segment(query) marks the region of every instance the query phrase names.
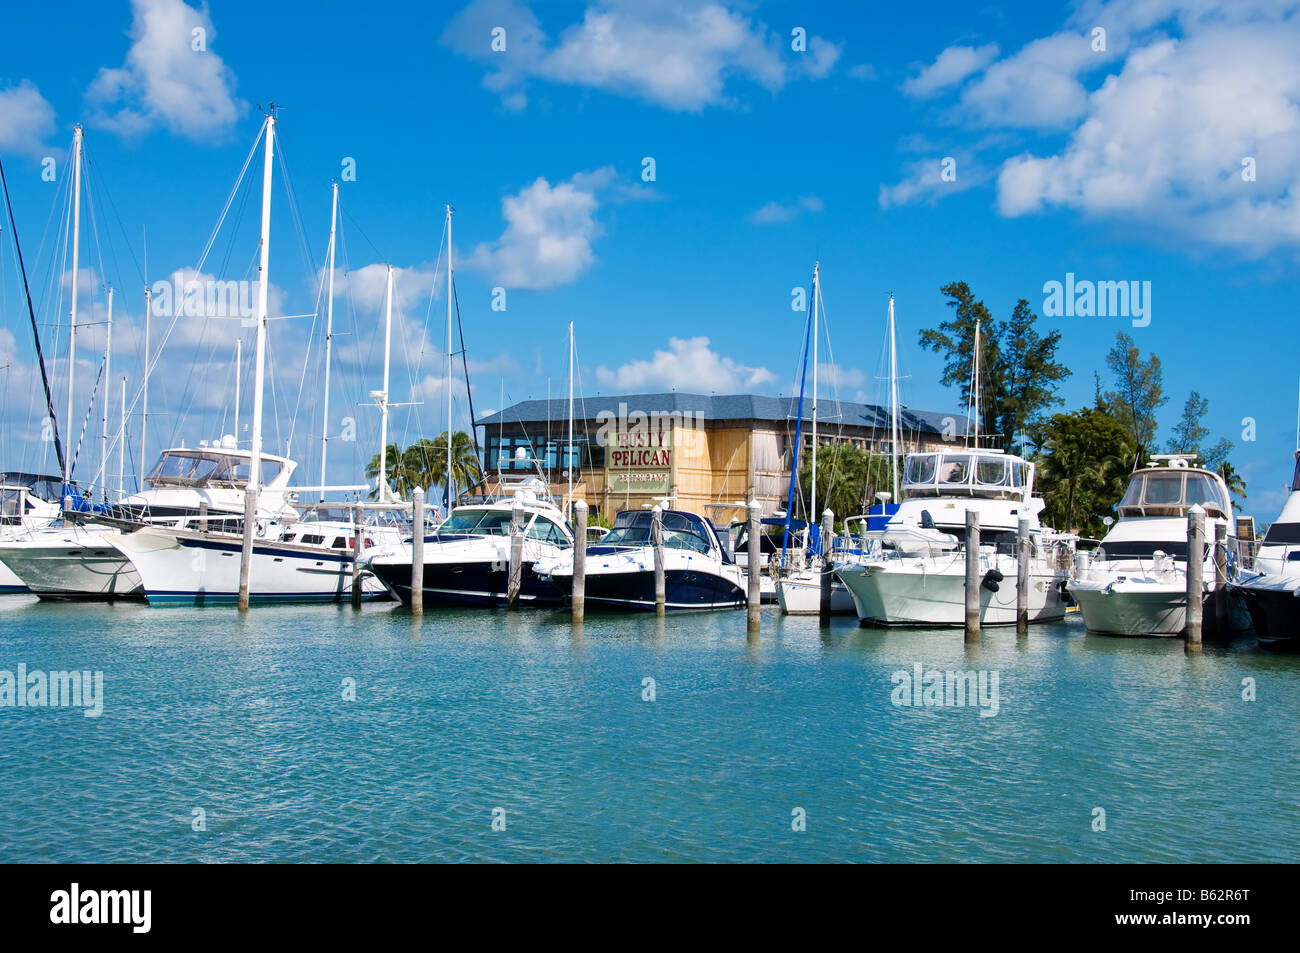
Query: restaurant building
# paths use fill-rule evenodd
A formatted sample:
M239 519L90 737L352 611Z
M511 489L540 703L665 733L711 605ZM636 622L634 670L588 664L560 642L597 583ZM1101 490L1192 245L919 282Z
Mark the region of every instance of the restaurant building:
M574 404L573 441L568 443L568 400L527 400L475 421L483 430L485 471L490 492L498 492L532 476L544 480L557 500L567 495L571 469L574 498L587 501L592 520L611 521L620 510L646 508L671 497L671 507L726 521L743 514L731 504L751 498L759 500L764 516L785 509L797 422L798 398L754 395L708 395L674 392L589 397ZM822 400L818 410L818 438L820 444L850 442L869 453L890 454L890 410L876 405ZM950 447L965 426L956 416L906 409L900 411L901 454ZM811 449L811 407L805 400L801 433L805 449ZM871 487L869 493L890 487Z

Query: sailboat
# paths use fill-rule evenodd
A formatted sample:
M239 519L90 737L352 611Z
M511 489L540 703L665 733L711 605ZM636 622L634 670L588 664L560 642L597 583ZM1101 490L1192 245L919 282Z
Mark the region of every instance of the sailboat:
M874 625L955 626L964 624L965 586L965 553L962 540L968 510L975 510L980 516L981 622L986 625L1014 625L1017 612L1016 535L1020 518L1029 519L1033 555L1029 569L1028 612L1032 622L1063 618L1066 611L1065 584L1077 537L1048 530L1039 521L1045 502L1034 494L1034 465L1014 454L979 447L980 403L979 397L981 329L978 321L974 329L974 355L967 423L967 447L959 450L907 454L904 460L901 502L866 554L838 565L836 571L851 593L861 623Z
M269 270L271 193L276 120L273 109L262 124L265 143L256 331L255 376L252 439L246 468L236 473L260 507L243 521L243 535L205 528L170 528L146 526L107 540L127 558L139 574L146 597L153 604L227 604L237 602L246 579L249 602L293 602L338 601L350 598L353 582L353 553L357 542L352 524L342 520L321 520L291 528L299 514L292 508L280 518L264 519L260 501L264 494L293 494L285 484L293 462L264 453L262 432ZM361 549L384 545L401 536L396 527L369 522L362 529ZM357 575L365 598L386 597L386 590L371 573L363 571ZM392 281L390 268L385 320L391 322ZM245 566L242 554L249 534L251 558Z
M812 393L812 457L809 517L800 527L793 516L795 506L802 438L803 380L806 374L809 349L805 347L789 488L780 566L775 585L778 601L784 614L814 614L819 612L823 574L830 571L831 554L822 552L823 544L815 521L817 512L818 396L819 314L822 308L820 290L819 261L814 266L808 328L811 332L813 372ZM831 613L848 614L853 612L853 602L843 583L837 579L832 582ZM801 537L802 545L795 549L790 546L792 530Z

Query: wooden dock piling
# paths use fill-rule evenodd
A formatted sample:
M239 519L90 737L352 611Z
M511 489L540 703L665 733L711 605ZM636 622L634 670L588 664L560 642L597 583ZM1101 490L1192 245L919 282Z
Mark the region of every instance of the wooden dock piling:
M245 490L245 502L240 569L239 575L238 608L241 612L248 610L250 602L250 579L256 521L258 490L254 485Z
M524 521L524 512L522 507L517 501L512 510L510 529L510 540L507 591L507 610L517 610L522 580L522 564Z
M354 609L360 609L362 601L361 572L361 559L363 552L363 511L359 503L353 507L353 540L352 563L351 592L351 602Z
M821 571L820 582L819 627L826 628L830 626L832 597L833 573L831 554L833 543L833 512L828 508L822 513L821 528Z
M751 500L748 505L747 560L747 628L749 633L758 633L760 629L761 583L761 570L762 562L759 507L757 500Z
M980 523L978 511L970 507L966 512L965 566L965 606L964 637L966 642L978 642L981 637L980 623L981 583L979 571Z
M422 614L423 610L424 545L425 525L425 494L423 488L415 487L412 494L412 516L413 524L410 611L415 614Z
M1030 565L1032 549L1032 542L1030 536L1030 520L1022 516L1018 521L1017 530L1017 597L1016 630L1018 635L1028 634L1029 616L1028 606L1030 578Z
M585 581L586 559L586 540L588 513L588 506L585 500L578 500L574 505L574 516L575 522L572 588L571 597L571 611L572 623L582 624L585 617Z
M666 585L664 561L663 541L662 508L659 504L652 509L652 541L654 561L654 588L655 610L657 616L664 616L666 607Z
M1189 653L1202 652L1205 537L1205 509L1195 504L1188 512L1188 554L1186 566L1186 603L1185 651Z

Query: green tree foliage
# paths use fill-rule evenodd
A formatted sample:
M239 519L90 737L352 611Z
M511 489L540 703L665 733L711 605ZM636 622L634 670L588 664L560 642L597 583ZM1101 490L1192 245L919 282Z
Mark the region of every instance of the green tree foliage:
M1196 391L1192 391L1186 402L1180 419L1167 445L1166 453L1202 453L1202 442L1209 434L1209 430L1202 425L1202 421L1208 413L1209 401Z
M941 289L954 311L953 317L936 328L921 331L920 345L945 357L943 385L959 385L964 402L970 401L971 379L976 321L981 327L980 368L981 430L1006 449L1022 449L1031 428L1045 409L1061 402L1056 392L1060 382L1072 372L1055 358L1062 334L1057 330L1041 336L1035 328L1037 317L1025 299L1019 299L1006 323L994 318L982 301L976 300L966 282L952 282Z
M1186 401L1182 415L1167 446L1167 453L1192 453L1197 455L1201 466L1220 475L1231 493L1243 500L1246 499L1246 485L1243 477L1232 465L1228 459L1235 446L1233 442L1222 437L1213 445L1206 447L1204 442L1211 432L1201 424L1209 411L1209 401L1194 390ZM1240 509L1239 504L1233 499L1234 508Z
M1104 399L1109 409L1124 425L1133 439L1135 450L1130 462L1135 467L1154 444L1158 427L1156 417L1158 411L1168 400L1163 391L1163 376L1159 358L1153 353L1144 361L1132 338L1123 332L1118 332L1115 344L1107 355L1106 362L1115 377L1115 390L1105 392Z
M1099 539L1104 532L1103 518L1113 514L1114 505L1123 497L1136 446L1126 427L1104 407L1091 407L1069 413L1058 413L1035 429L1037 440L1044 452L1038 457L1035 490L1045 501L1044 523Z
M435 440L422 439L404 450L390 444L386 449L386 477L393 492L399 497L406 498L416 486L428 488L446 485L447 459L447 432L443 431ZM462 490L476 485L482 481L482 469L470 435L458 430L452 437L452 468L453 486ZM379 471L379 457L376 453L365 468L367 477L376 478ZM373 499L378 495L375 489L369 494Z

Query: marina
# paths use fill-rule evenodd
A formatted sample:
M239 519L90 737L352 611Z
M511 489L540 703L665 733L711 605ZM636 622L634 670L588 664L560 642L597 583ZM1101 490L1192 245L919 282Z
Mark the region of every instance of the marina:
M1293 864L1300 860L1300 381L1293 294L1300 272L1300 5L1102 1L1060 9L815 9L726 0L562 5L464 0L448 11L395 2L360 16L215 0L117 0L77 11L75 32L36 8L15 10L0 40L0 691L0 863L50 864L59 884L32 877L38 925L159 933L210 914L267 943L253 916L349 909L365 924L420 916L427 886L339 891L333 865L457 863L1062 865L1057 875L993 876L975 891L930 868L873 896L892 916L956 899L950 920L1025 932L1036 910L1056 929L1119 928L1154 903L1175 927L1253 884L1235 869L1153 874L1108 865ZM299 864L271 890L231 866ZM117 865L185 865L127 882ZM358 66L321 71L320 51L354 56Z

